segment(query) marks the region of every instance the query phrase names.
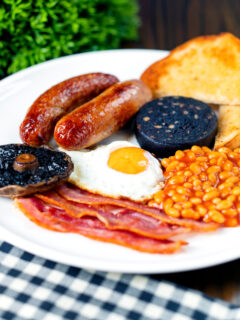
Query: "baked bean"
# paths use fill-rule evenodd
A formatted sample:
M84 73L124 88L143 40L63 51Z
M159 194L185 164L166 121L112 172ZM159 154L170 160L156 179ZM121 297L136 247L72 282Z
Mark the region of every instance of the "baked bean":
M232 193L232 194L237 196L240 195L240 187L238 186L237 186L233 188Z
M192 203L189 201L184 201L186 202L182 202L181 204L184 209L188 209L192 207Z
M174 194L172 197L172 200L175 202L182 202L186 201L187 197L183 195L178 194Z
M199 155L203 155L204 153L201 147L197 146L192 146L191 151Z
M224 223L225 222L225 218L219 211L215 210L210 210L208 213L209 217L214 221L220 224Z
M180 214L179 210L178 210L174 208L167 208L166 211L166 213L170 216L177 218L181 215Z
M225 171L232 171L233 167L233 165L231 161L225 161L223 168Z
M239 174L239 167L233 167L232 174L236 174L235 175Z
M221 202L216 205L217 210L222 210L231 208L233 204L234 203L228 200L222 200Z
M183 176L174 176L169 180L169 184L175 185L176 184L180 184L184 182L185 182L185 180Z
M172 189L170 189L167 194L169 197L172 197L175 193L176 195L176 191Z
M199 164L199 162L203 162L203 163L207 161L208 158L204 156L200 156L196 158L196 160Z
M219 166L211 166L207 169L207 173L209 174L213 173L217 173L221 171L221 167Z
M167 199L165 202L164 200L163 207L166 212L167 209L172 207L173 205L173 200L171 199Z
M224 224L226 227L236 227L238 224L238 219L234 217L230 217L232 218L227 218Z
M198 164L194 163L192 163L189 167L192 172L197 175L201 173L201 168Z
M237 157L236 153L232 152L230 152L229 154L228 152L228 157L231 159L235 159Z
M184 155L185 155L183 151L179 150L178 150L175 155L175 158L178 160L184 157Z
M228 178L229 177L233 176L234 174L231 172L223 171L219 174L219 178L222 180L224 180Z
M212 203L215 204L217 204L221 202L221 198L214 198L213 200L212 198Z
M191 177L192 176L192 172L190 171L185 171L183 175L186 177Z
M211 187L206 187L205 190L206 194L207 193L215 189L214 187L210 186Z
M174 208L178 210L182 210L182 206L179 204L174 204L173 207Z
M228 178L227 178L225 182L228 183L233 184L237 182L239 182L239 178L235 176L233 176Z
M214 158L209 161L210 165L217 165L218 163L218 159Z
M231 187L232 184L224 182L225 183L223 183L218 186L218 190L220 190L220 191L226 188Z
M183 209L181 213L184 218L188 218L197 220L198 219L200 218L200 214L198 212L191 209Z
M203 152L206 153L210 153L211 152L211 148L210 150L209 148L204 146L205 147L202 147Z
M158 191L154 196L154 200L158 203L161 203L163 200L163 190Z
M196 197L193 197L188 200L193 204L201 204L202 202L202 200L201 199Z
M187 150L186 153L187 156L190 161L197 159L196 158L196 157L195 153L189 150Z
M165 158L163 159L162 159L161 163L164 168L165 166L165 169L168 165L170 161L169 159Z
M216 189L212 189L214 190L211 190L204 195L203 198L204 201L208 201L218 197L219 195L219 191Z
M200 186L202 184L201 179L200 181L197 177L193 176L193 182L192 180L193 186Z
M227 188L222 189L220 192L221 197L224 198L225 198L230 194L232 189L229 187L225 187Z
M167 166L166 171L169 171L176 170L177 167L179 163L178 161L172 161L174 162L169 162L171 163Z
M233 202L236 200L236 196L235 195L231 195L227 197L227 200Z
M218 152L216 151L210 151L208 157L209 159L218 158L220 158L218 157L222 155Z
M207 212L207 210L204 206L200 205L198 205L197 204L196 209L200 215L201 216L205 216Z
M223 215L226 216L231 216L232 217L237 216L238 212L236 209L229 209L227 210L222 210Z
M178 169L182 169L186 167L186 164L184 163L180 163L178 167L180 168Z
M190 190L181 186L180 186L176 188L176 191L180 194L184 195L188 195L191 194Z
M187 182L182 185L186 188L190 188L190 190L193 186L191 183Z

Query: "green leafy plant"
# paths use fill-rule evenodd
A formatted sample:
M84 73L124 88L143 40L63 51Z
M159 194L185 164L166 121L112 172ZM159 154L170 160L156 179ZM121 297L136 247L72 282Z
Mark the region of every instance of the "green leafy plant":
M34 64L39 63L52 58L79 52L117 48L122 41L137 39L137 30L139 22L137 14L138 9L136 0L1 0L0 5L0 78Z

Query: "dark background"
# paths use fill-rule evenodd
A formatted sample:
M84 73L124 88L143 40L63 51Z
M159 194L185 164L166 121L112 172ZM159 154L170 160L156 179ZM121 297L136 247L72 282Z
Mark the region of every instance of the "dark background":
M141 24L139 41L126 44L123 47L171 50L178 45L196 36L210 34L217 34L221 32L231 32L236 36L240 37L240 0L139 0ZM210 295L236 304L240 304L240 259L223 265L201 270L175 274L152 276L158 279L166 279L191 288L197 289Z
M138 41L129 45L131 47L154 49L163 49L170 50L181 43L199 35L212 34L217 34L221 32L230 32L239 37L240 37L240 0L139 0L141 24L140 31L140 37Z

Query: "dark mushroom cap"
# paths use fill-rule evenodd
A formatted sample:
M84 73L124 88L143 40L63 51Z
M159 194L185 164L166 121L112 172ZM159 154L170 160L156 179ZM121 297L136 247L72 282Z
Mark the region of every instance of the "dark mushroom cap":
M14 197L27 195L38 192L46 191L67 179L73 170L73 165L71 159L66 153L52 150L45 147L36 148L21 144L9 144L0 146L0 195L2 196L14 198ZM25 170L19 170L19 164L16 159L21 159L25 157L18 157L23 154L32 155L35 157L29 157L37 160L34 166L27 164Z

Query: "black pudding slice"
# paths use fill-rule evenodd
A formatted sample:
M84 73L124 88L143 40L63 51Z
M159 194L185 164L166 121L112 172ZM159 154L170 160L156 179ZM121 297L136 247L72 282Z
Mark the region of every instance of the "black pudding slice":
M188 149L194 145L203 146L210 146L217 132L217 118L214 111L206 104L198 100L190 98L178 96L169 96L154 100L144 105L139 111L136 117L135 131L137 139L142 148L147 150L162 158L173 155L178 150Z

